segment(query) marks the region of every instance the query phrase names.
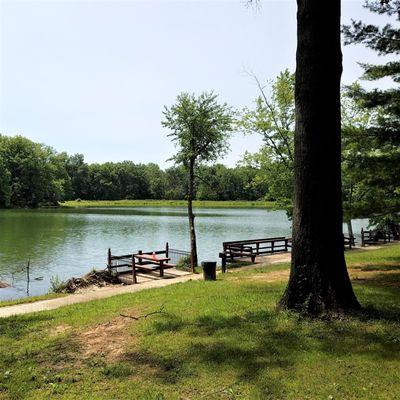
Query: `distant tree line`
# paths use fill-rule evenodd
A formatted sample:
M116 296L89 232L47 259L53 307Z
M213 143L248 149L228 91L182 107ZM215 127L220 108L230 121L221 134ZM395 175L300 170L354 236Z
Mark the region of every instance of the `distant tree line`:
M187 173L183 167L175 166L164 170L154 163L145 164L135 163L131 161L98 163L90 164L86 163L82 154L69 155L64 152L60 153L48 146L34 142L21 136L11 137L0 134L0 207L38 207L42 205L56 205L59 201L80 199L89 200L150 199L162 199L181 200L187 197ZM265 183L258 183L254 181L258 173L257 169L251 166L240 166L231 168L219 164L210 166L204 165L196 169L197 183L195 190L195 198L201 200L256 200L265 197L267 190Z

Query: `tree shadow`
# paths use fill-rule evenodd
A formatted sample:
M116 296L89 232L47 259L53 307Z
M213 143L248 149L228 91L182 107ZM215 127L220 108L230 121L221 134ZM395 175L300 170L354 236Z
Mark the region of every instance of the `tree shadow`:
M169 313L159 316L149 323L147 332L157 340L166 337L174 337L174 341L182 340L182 346L165 343L166 351L156 351L149 346L139 351L129 353L126 358L134 364L154 370L156 378L166 382L178 383L191 372L195 376L199 369L208 368L211 373L219 371L231 371L238 381L244 381L255 387L259 393L280 396L284 395L286 389L283 381L295 376L296 366L312 352L316 352L332 360L353 355L372 363L397 360L400 349L400 329L399 325L400 303L393 301L394 293L382 289L386 294L385 300L374 308L369 306L361 312L345 317L334 317L322 319L309 319L287 312L278 312L272 309L250 311L240 314L217 311L192 318L175 313ZM271 287L252 285L244 288L243 297L249 290L271 295ZM279 292L282 288L277 287L273 289Z
M29 314L4 318L0 318L0 334L12 339L21 339L25 336L31 334L34 330L34 325L47 321L54 319L49 315L42 313L37 314Z

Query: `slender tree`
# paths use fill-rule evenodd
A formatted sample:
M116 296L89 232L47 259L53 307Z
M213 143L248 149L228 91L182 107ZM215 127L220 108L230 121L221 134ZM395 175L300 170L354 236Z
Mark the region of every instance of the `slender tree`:
M196 170L201 163L214 161L228 150L228 140L229 134L232 129L232 110L225 104L218 104L216 94L204 92L198 98L193 94L183 93L178 96L175 104L169 108L165 107L164 113L165 119L161 124L172 131L169 135L178 147L178 152L172 159L179 165L184 166L188 174L188 189L187 193L191 254L191 267L193 271L198 264L197 250L193 206L195 191Z
M331 0L322 4L317 0L297 0L297 42L295 92L295 115L294 186L292 266L288 285L280 303L280 307L301 311L311 314L319 314L328 311L346 311L358 308L359 304L354 294L346 267L343 248L341 188L341 126L340 103L340 82L342 70L342 59L340 39L340 0Z

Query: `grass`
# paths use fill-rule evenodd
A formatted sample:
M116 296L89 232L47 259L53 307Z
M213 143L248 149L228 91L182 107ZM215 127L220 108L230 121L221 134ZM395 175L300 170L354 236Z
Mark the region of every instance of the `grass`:
M110 201L106 200L102 201L88 200L83 200L79 201L69 201L61 202L59 206L64 207L72 208L77 207L87 208L96 207L140 207L144 206L163 207L186 207L188 203L184 200L120 200ZM275 209L275 202L267 201L203 201L197 200L193 202L194 207L201 208L258 208Z
M196 281L65 307L52 311L9 318L0 320L0 399L290 399L396 399L400 389L400 300L398 284L400 276L400 245L375 250L347 252L347 257L351 272L363 273L370 278L354 281L355 291L366 312L342 318L302 319L290 312L276 312L275 306L285 287L284 280L267 283L268 275L283 273L288 266L282 265L232 271L213 282ZM385 284L373 278L377 273L392 277ZM119 315L140 316L157 310L161 312L136 320Z
M12 300L0 301L0 307L10 306L14 305L30 303L42 300L46 300L54 298L63 297L67 295L68 294L62 293L49 293L43 295L28 297Z

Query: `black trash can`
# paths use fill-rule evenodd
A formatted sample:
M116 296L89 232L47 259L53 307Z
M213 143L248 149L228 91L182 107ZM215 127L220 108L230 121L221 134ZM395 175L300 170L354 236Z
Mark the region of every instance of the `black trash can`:
M218 263L211 261L203 261L201 264L203 271L204 280L216 280L216 264Z

